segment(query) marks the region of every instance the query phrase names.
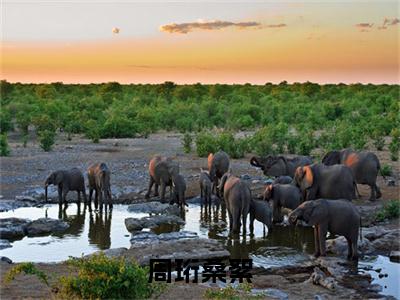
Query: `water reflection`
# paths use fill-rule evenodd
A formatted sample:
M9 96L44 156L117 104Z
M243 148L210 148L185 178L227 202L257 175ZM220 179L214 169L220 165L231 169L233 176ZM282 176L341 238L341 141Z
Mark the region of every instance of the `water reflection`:
M89 212L89 232L88 234L89 242L98 246L102 250L110 248L111 242L111 233L112 209L103 211L102 210L97 213Z

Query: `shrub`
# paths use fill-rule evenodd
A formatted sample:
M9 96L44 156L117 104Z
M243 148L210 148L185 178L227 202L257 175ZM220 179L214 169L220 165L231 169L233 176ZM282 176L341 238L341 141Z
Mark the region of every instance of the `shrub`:
M264 156L270 154L275 154L275 150L273 146L273 140L268 128L264 127L260 129L252 136L251 143L252 148L255 152L257 155Z
M72 258L67 261L69 265L78 269L78 276L60 277L61 293L69 297L77 296L86 299L140 299L149 298L155 289L148 281L148 270L139 266L135 261L127 261L122 258L109 258L102 254L92 256L88 258Z
M55 132L50 130L45 130L38 133L40 146L43 150L47 152L51 150L55 142Z
M46 274L38 269L36 267L32 262L24 262L26 263L22 263L15 266L7 272L4 278L5 282L8 283L15 279L15 277L21 273L33 275L37 276L39 280L40 280L48 286L48 278Z
M92 140L93 143L99 143L100 137L100 130L99 126L95 120L89 120L86 122L86 126L85 133L88 138Z
M11 115L9 112L3 109L0 112L0 133L5 133L13 129L13 127Z
M382 166L380 172L382 176L390 176L392 173L392 167L390 165L386 164L385 164L383 165Z
M191 134L187 132L183 135L182 142L183 148L185 153L190 153L192 149L191 148L193 140L193 138Z
M314 139L313 134L310 130L310 132L306 132L300 133L297 148L297 154L304 155L310 155L315 146L315 142Z
M196 151L198 156L201 157L207 157L209 153L214 153L218 150L218 146L214 137L211 133L207 132L201 132L197 134L195 144L196 142Z
M389 145L389 149L391 158L392 161L396 161L399 159L400 141L400 130L397 128L396 128L391 131L391 137L392 139Z
M391 219L398 218L400 215L400 201L398 200L389 200L376 214L376 218L375 216L376 221L383 221L386 219Z
M0 134L0 155L3 156L8 156L10 153L10 149L8 144L7 135L5 134Z
M28 134L24 134L23 133L22 138L23 147L26 148L27 146L28 140L28 136L29 138Z
M375 130L372 135L373 143L376 149L379 151L383 150L385 143L384 137L382 132Z

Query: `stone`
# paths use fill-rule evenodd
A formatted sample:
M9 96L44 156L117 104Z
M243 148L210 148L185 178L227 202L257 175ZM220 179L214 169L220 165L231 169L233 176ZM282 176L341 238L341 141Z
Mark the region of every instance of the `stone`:
M156 201L152 201L152 202L133 204L128 206L128 211L130 212L139 213L160 214L169 214L178 215L180 214L180 210L178 206L165 203L158 202Z
M6 262L4 263L12 264L13 263L11 259L7 257L3 256L1 256L0 259L1 262Z
M140 219L132 218L126 218L125 221L125 225L127 229L129 232L140 231L144 228L143 227L142 223Z
M13 239L20 238L26 235L26 226L30 223L30 219L14 218L5 218L0 220L0 238L3 239Z
M4 211L14 210L21 207L26 207L31 206L30 203L24 202L25 201L7 200L3 200L1 201L0 202L0 212L6 212Z
M55 232L62 232L69 228L69 224L63 221L58 219L44 218L40 218L29 223L26 227L26 232L28 236L47 234Z
M4 239L0 239L0 250L12 247L12 246L9 241Z
M126 255L137 260L140 265L148 267L150 259L177 259L177 258L185 260L190 259L197 259L201 262L210 259L227 259L230 255L222 243L212 239L197 238L195 239L191 238L189 239L184 239L161 241L155 244L154 243L145 245L142 244L138 245L132 245L130 250L128 250Z
M88 257L102 253L107 257L111 258L114 257L120 257L125 255L128 250L128 249L124 247L119 247L121 248L115 248L103 250L100 250L93 253L85 256L86 257Z
M158 235L152 232L140 232L136 234L132 234L131 243L132 245L139 244L151 244L158 243L161 241L167 241L185 239L190 239L199 238L196 232L184 231L181 231L177 232L163 233Z
M390 253L390 251L398 251L400 248L399 242L400 234L400 230L398 227L397 229L387 230L387 232L382 236L376 239L372 242L373 247L378 251L384 252L386 253Z
M400 262L400 251L391 251L389 257L390 257L390 261L396 262Z
M391 178L387 180L387 186L395 186L396 184L395 185L395 180Z
M334 239L330 239L326 240L326 250L329 254L330 253L336 254L342 256L347 256L348 252L348 245L347 241L344 236L340 236ZM375 249L372 244L368 239L363 239L362 241L358 240L358 248L360 255L361 253L366 254L370 254L375 251Z
M336 290L337 286L337 282L335 281L333 277L328 276L323 272L322 272L320 268L316 267L314 267L314 271L311 275L309 281L316 285L319 285L332 291Z

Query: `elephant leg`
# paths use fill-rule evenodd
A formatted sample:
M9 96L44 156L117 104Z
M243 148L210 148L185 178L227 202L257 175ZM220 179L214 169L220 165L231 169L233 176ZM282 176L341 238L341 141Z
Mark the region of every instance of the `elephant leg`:
M245 235L247 230L246 226L247 224L247 214L242 213L242 221L243 225L242 223L243 229L243 235Z
M347 238L346 239L346 240L348 244L348 252L347 259L350 259L353 255L352 250L353 252L352 243L351 239Z
M155 183L155 191L154 196L157 197L159 196L159 184Z
M98 189L99 201L100 211L102 211L103 207L103 192L102 188L100 188Z
M200 198L202 202L203 199L203 189L200 185Z
M154 183L155 183L153 177L150 176L150 179L147 194L146 192L145 197L147 200L150 196L151 190Z
M69 190L67 189L63 189L62 192L62 202L63 202L66 207L67 205L67 201L66 197L68 193Z
M314 225L314 234L315 250L314 255L315 257L319 257L321 253L320 249L319 236L319 227L318 225Z
M77 201L80 205L81 200L80 191L77 191Z
M250 226L249 224L250 229L250 233L254 233L254 221L255 217L253 213L250 213ZM264 229L265 231L265 228Z
M319 229L319 238L320 248L321 256L326 256L326 239L327 229L327 225L320 224L318 225Z
M376 193L376 197L377 199L381 198L382 194L380 190L380 189L376 183L375 184L374 186L375 188Z
M358 260L358 236L356 235L352 242L352 254L351 259L355 261Z
M376 200L375 189L375 185L373 184L374 185L369 185L371 190L370 198L369 201L374 201Z
M98 190L96 187L95 192L95 201L94 199L95 204L95 208L97 211L98 207Z
M62 189L59 185L58 187L58 192L59 204L61 205L63 201L62 190Z
M232 231L235 235L236 234L240 233L240 212L238 208L234 206L232 208Z
M232 231L233 225L233 219L232 214L228 209L229 224L230 231Z
M165 197L166 185L164 182L161 182L161 188L160 186L161 190L161 194L160 198L161 202L164 202Z
M89 205L91 203L93 194L93 188L89 187Z

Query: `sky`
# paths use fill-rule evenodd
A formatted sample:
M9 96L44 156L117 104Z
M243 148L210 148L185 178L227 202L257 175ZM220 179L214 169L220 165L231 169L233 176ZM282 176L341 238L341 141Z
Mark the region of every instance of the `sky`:
M1 0L1 36L0 53L1 65L0 78L13 82L34 82L92 83L115 81L123 83L158 83L170 80L180 84L191 83L242 83L263 84L267 82L302 82L309 81L321 83L399 83L399 2L386 0L354 1L313 0L303 1L223 1L192 1L76 0Z

